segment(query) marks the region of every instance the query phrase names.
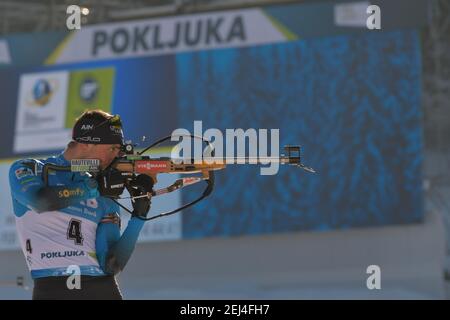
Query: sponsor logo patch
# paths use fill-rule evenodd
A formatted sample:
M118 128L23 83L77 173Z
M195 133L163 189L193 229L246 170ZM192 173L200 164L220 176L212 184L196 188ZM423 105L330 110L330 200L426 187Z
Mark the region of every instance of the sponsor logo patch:
M29 168L23 167L24 168L20 168L16 170L15 171L15 175L17 179L21 179L28 176L32 176L33 175L33 171Z
M58 196L60 198L67 198L75 196L83 196L84 192L85 191L79 188L75 188L77 189L65 189L61 191L59 191Z

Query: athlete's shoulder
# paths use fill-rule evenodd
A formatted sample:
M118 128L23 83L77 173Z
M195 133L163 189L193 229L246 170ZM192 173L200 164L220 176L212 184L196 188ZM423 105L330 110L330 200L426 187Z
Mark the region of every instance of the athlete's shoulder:
M66 163L66 160L61 156L63 155L58 155L56 156L52 156L45 159L30 158L20 159L16 161L11 165L10 169L10 173L14 170L16 170L22 168L27 168L32 171L35 175L40 174L42 171L43 166L46 164L61 164L62 162Z
M52 156L48 158L44 159L31 158L19 159L12 163L9 170L9 175L10 181L16 180L21 180L29 176L41 176L43 168L47 163L58 164L61 156Z
M9 172L10 179L15 178L19 180L28 176L36 176L41 171L44 164L41 160L28 158L26 159L21 159L14 162L11 166Z

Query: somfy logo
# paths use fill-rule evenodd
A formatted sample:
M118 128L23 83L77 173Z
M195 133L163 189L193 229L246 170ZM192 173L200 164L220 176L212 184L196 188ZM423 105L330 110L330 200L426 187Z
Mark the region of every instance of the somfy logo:
M81 272L79 266L75 265L71 265L66 269L67 274L70 274L66 282L67 288L70 290L76 289L79 290L81 289Z

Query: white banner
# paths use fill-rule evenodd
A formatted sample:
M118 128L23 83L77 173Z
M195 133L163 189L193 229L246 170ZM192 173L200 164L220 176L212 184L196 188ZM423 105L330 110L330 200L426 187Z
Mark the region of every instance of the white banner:
M72 32L58 47L47 60L46 64L54 64L92 60L135 57L168 54L191 51L221 48L238 47L287 41L287 38L276 23L272 23L272 19L265 15L261 9L246 9L240 10L180 16L110 24L97 25L84 27L80 30Z
M16 120L14 146L14 152L24 152L42 150L47 150L53 148L63 148L70 139L70 131L65 129L66 108L69 74L66 70L65 71L52 72L25 74L21 76L20 81L19 93Z

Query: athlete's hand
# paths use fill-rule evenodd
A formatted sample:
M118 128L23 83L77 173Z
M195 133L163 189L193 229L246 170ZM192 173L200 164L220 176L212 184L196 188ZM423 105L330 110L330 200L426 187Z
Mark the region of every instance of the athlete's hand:
M132 197L140 197L138 198L132 199L133 211L133 216L146 217L149 210L151 206L151 199L153 190L154 182L150 176L142 174L135 179L131 181L127 184L127 189Z
M123 192L125 187L125 181L126 179L124 173L114 168L108 168L108 169L100 171L96 178L98 185L98 189L101 196L112 198L119 198Z

